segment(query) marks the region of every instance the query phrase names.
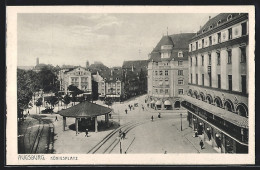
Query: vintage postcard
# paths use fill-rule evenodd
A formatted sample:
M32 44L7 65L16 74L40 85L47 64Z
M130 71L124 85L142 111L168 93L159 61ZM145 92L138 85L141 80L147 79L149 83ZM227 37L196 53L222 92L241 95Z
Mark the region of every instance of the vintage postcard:
M255 6L18 6L8 6L6 10L7 38L7 84L6 165L208 165L251 164L255 163L255 47Z

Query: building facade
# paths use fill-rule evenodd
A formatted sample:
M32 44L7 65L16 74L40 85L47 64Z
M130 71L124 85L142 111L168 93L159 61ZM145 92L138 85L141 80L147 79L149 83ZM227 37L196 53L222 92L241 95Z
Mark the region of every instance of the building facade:
M60 84L60 91L64 91L66 95L68 92L68 88L70 85L74 85L75 86L79 89L85 92L83 93L86 94L92 94L92 85L91 72L82 67L76 67L72 69L64 69L60 70L58 78L59 78Z
M100 77L103 77L103 79L99 81L98 85L99 97L102 100L106 100L121 101L124 96L124 84L122 81L122 69L120 68L111 68L109 73L104 74Z
M147 99L149 106L155 109L171 109L180 108L181 97L187 89L188 79L188 43L191 38L196 34L193 33L185 33L181 34L176 34L168 36L163 36L151 53L149 57L148 70L148 97Z
M187 92L183 99L182 106L188 109L188 120L191 127L197 130L199 134L204 134L205 141L208 142L220 152L225 153L248 153L248 68L248 14L236 13L224 13L216 16L208 21L191 40L189 46L189 83Z
M147 74L148 60L134 60L130 61L124 61L123 64L122 68L123 70L123 81L125 86L124 88L125 94L125 98L130 98L130 97L138 95L147 93Z

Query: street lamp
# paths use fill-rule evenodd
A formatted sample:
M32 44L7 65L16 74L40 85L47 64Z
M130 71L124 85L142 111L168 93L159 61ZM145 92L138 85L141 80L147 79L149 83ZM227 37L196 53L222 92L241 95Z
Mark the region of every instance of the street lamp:
M121 140L121 136L118 136L117 139L119 140L120 144L120 154L122 154L122 149Z
M180 113L181 121L181 132L182 130L182 113Z

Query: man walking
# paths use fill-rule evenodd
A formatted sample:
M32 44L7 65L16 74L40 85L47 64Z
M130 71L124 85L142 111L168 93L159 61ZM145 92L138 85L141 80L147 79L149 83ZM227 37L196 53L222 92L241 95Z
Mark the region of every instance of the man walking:
M58 121L58 119L56 115L55 121Z
M88 129L86 129L85 134L86 132L85 137L87 136L88 138Z
M152 114L151 120L153 121L153 116Z
M125 113L127 114L127 109L125 109Z
M201 151L203 148L204 144L202 140L200 141Z

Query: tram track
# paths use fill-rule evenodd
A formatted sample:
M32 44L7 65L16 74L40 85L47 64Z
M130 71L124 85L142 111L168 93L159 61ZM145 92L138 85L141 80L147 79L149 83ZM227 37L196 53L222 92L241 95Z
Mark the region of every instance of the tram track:
M126 134L132 129L147 122L151 122L146 120L147 121L129 122L116 129L110 133L104 138L87 153L91 153L93 154L102 153L111 153L118 144L119 142L118 136L119 137L118 133L121 128L121 132Z

